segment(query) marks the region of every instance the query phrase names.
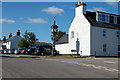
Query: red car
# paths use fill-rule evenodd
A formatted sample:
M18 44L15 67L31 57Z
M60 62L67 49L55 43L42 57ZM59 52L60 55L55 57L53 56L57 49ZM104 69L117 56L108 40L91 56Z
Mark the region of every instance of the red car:
M25 54L26 53L26 49L21 49L21 54Z

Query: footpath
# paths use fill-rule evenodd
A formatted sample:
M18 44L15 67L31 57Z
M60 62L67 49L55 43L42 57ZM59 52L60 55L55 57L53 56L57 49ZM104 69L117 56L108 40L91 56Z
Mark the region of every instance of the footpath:
M47 56L43 56L31 55L26 55L18 54L20 55L12 54L0 54L0 57L4 57L15 58L70 58L68 59L72 58L70 59L75 58L96 58L94 57L84 57L73 55L74 56L68 55L63 55L51 56L52 55Z

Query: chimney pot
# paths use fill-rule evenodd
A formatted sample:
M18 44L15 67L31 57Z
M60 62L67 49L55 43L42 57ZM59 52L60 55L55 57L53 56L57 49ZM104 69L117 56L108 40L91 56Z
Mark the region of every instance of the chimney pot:
M17 33L18 37L20 34L20 30L18 30Z
M12 33L10 33L9 38L13 37L12 36Z

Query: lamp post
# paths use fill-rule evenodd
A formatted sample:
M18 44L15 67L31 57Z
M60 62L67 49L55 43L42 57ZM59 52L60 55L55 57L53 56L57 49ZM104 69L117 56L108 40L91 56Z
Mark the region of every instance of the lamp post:
M54 23L51 27L52 29L52 33L51 38L53 42L52 49L52 56L56 55L55 54L55 49L56 39L56 35L58 30L58 26L56 25L56 21L54 16Z

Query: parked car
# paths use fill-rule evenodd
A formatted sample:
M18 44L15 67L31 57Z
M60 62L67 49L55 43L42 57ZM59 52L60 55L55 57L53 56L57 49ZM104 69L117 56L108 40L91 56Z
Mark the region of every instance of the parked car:
M55 55L59 55L59 51L55 50Z
M26 54L29 55L34 55L34 51L35 53L36 48L30 48L26 49Z
M0 50L0 53L4 54L4 50Z
M36 54L39 55L43 56L46 55L51 55L52 49L50 48L45 47L47 48L44 47L38 47L40 48L36 48Z
M20 51L20 53L25 55L26 53L26 49L19 49Z
M4 52L6 54L10 53L9 52L9 49L5 49Z
M19 49L15 49L14 53L17 54L21 54L21 50Z
M45 51L41 49L43 48L36 48L35 52L37 56L38 55L43 55L41 54Z
M15 50L16 49L8 49L8 53L10 54L14 54Z

